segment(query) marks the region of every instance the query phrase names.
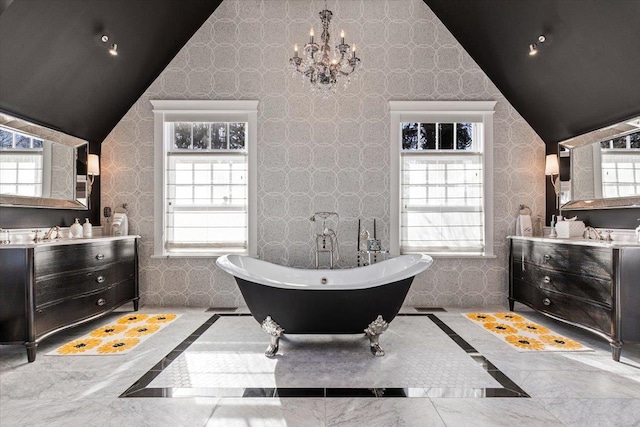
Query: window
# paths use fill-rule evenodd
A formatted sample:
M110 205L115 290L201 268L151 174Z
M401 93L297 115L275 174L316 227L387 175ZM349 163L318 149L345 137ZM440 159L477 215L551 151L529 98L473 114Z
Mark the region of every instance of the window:
M41 139L24 134L0 126L0 194L6 194L36 197L49 196L43 193L43 151L45 142Z
M390 108L392 126L391 137L392 182L391 245L393 254L416 252L435 254L463 254L493 256L492 187L492 120L495 101L390 101Z
M256 179L257 101L153 101L155 122L156 167L155 186L156 197L155 212L155 256L213 256L229 253L256 254Z

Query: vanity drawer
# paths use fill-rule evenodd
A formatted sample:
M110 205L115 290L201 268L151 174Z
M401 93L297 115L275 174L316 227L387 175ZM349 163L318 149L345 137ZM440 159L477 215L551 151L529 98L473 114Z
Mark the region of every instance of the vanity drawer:
M520 280L540 289L583 299L611 308L613 303L612 288L612 281L607 279L602 279L548 269L531 264L523 264L519 262L514 262L512 274L514 279Z
M36 248L35 253L35 274L38 279L53 274L58 274L70 271L100 267L109 264L120 261L133 260L135 257L135 240L131 239L124 239L102 242L93 242L81 244L77 244L42 246Z
M583 245L557 244L529 241L512 241L512 255L514 261L529 263L544 267L550 269L565 271L572 273L605 278L611 278L612 272L612 250L605 248L592 247Z
M572 323L582 325L609 335L613 334L613 312L610 308L597 304L582 300L566 295L544 290L520 281L514 279L514 290L513 295L516 300L527 303L533 308L539 311L553 315Z
M134 279L116 283L108 287L95 292L59 301L55 304L49 305L43 308L37 308L35 311L35 323L36 335L40 336L48 332L64 326L72 324L110 310L135 297L134 286L133 287Z
M87 271L87 270L77 272L69 274L44 276L47 279L36 281L35 290L35 306L38 308L55 303L60 300L86 294L95 292L119 282L135 278L135 260L130 260L108 265L105 267Z

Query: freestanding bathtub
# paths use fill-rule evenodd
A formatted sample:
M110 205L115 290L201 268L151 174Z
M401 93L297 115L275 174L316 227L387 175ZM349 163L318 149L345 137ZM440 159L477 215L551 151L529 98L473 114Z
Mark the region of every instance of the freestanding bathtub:
M216 263L220 268L234 276L251 314L272 337L271 344L265 354L271 358L277 351L281 334L353 334L365 332L370 339L372 352L377 356L385 355L378 343L378 337L399 312L415 275L427 269L434 261L427 255L414 254L401 256L363 267L347 269L300 269L281 266L246 256L236 255L226 255L218 258Z

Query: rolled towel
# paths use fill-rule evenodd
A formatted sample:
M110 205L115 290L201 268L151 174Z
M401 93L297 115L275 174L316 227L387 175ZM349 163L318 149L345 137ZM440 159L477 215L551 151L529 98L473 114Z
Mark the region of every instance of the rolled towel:
M517 219L516 228L516 235L521 236L533 237L533 230L531 216L529 215L519 215Z

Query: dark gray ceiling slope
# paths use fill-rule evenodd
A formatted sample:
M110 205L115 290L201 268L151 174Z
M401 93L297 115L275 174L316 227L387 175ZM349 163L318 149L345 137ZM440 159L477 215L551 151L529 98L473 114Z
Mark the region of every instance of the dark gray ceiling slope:
M13 0L0 15L0 110L10 113L94 142L101 142L189 39L201 26L219 5L221 0ZM110 56L100 38L101 34L107 34L112 42L118 43L118 57Z
M424 0L427 4L516 109L548 145L640 114L640 0ZM548 37L536 56L528 56L528 45L536 41L540 33Z

